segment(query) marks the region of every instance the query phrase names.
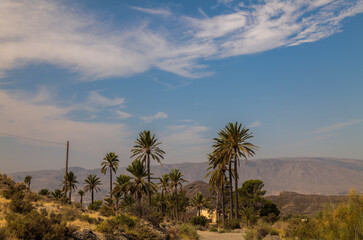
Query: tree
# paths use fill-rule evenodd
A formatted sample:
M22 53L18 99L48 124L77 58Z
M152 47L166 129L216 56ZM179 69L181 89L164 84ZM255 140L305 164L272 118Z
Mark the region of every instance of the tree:
M203 207L207 207L210 202L208 199L204 198L203 194L200 192L198 192L191 200L191 202L192 206L196 207L198 211L198 216L201 216L201 211Z
M78 183L77 178L73 172L71 171L67 173L66 179L64 179L63 184L63 190L68 189L69 191L69 202L71 202L71 197L72 191L73 191L77 188L76 184ZM67 187L66 185L67 183Z
M64 196L64 195L63 191L59 189L55 189L54 192L51 193L52 198L55 200L59 200L63 198Z
M30 189L31 182L32 178L32 176L28 175L27 175L24 180L24 183L27 184L29 189Z
M117 169L118 169L119 161L118 157L114 152L110 152L106 154L107 155L103 158L103 162L101 164L102 167L101 172L104 174L106 174L108 169L110 175L110 194L112 199L112 172L116 173Z
M82 190L80 190L79 189L78 194L80 197L80 204L83 205L83 197L85 194L86 193Z
M235 196L235 208L236 218L239 219L239 214L238 207L239 209L238 198L238 172L237 165L239 162L240 156L244 158L247 164L247 159L255 155L255 151L259 148L246 140L253 137L249 130L237 122L233 123L230 122L218 133L219 139L222 143L220 147L223 147L222 152L226 153L230 156L230 160L234 156L234 166ZM231 164L231 160L229 161Z
M209 154L209 169L208 167L209 172L207 173L206 178L209 177L209 184L211 188L212 189L216 189L218 195L217 200L219 199L219 195L223 196L222 197L221 204L222 212L222 216L223 226L225 222L225 188L226 176L225 176L227 161L227 156L216 156L213 154ZM218 210L219 204L217 201L217 217L219 213Z
M115 187L112 193L115 198L116 206L116 210L118 210L119 206L119 202L123 194L124 197L127 193L126 187L129 182L130 182L131 178L130 176L124 174L120 174L117 178L116 176L116 182L114 183Z
M170 184L171 188L174 188L175 201L175 205L176 217L178 221L179 219L178 206L178 186L182 187L182 183L187 181L183 178L183 174L181 173L179 169L172 169L170 173L169 172Z
M135 196L137 202L141 207L141 202L143 194L148 194L148 195L156 191L156 186L154 183L150 182L146 182L145 179L148 175L148 171L147 171L145 166L142 162L141 160L135 159L128 167L126 170L132 174L132 176L130 182L126 185L125 183L123 188L126 188L129 192Z
M139 133L139 137L140 138L136 139L135 144L132 150L131 149L132 154L131 158L135 156L137 156L136 160L141 160L145 163L147 164L147 171L148 183L150 183L150 157L154 160L161 164L161 159L163 159L163 155L166 153L158 147L161 144L155 136L156 135L152 135L150 131L147 131L143 130L145 131ZM149 204L151 207L151 193L149 193L148 198Z
M94 201L94 191L98 192L101 189L97 186L101 185L101 181L100 180L97 176L96 174L92 175L88 175L84 182L87 185L84 188L85 191L91 192L91 202L93 205Z
M159 180L159 187L161 190L161 200L162 212L164 216L165 214L165 202L164 195L169 187L170 181L169 174L163 174L162 177L158 178Z
M263 198L266 192L267 191L263 190L264 185L263 181L259 180L248 180L243 183L241 188L238 189L238 194L241 201L240 207L242 211L243 216L249 225L255 223L259 217L268 217L268 220L275 221L280 213L276 205L272 202Z

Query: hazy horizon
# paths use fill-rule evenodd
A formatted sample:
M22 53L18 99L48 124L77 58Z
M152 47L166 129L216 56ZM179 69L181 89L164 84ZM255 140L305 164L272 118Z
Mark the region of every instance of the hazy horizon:
M228 123L237 121L250 129L254 137L249 141L260 147L254 158L333 156L339 158L363 159L363 80L363 30L363 0L343 1L248 1L220 0L199 2L193 1L88 1L13 1L3 0L0 4L0 172L16 172L28 170L65 168L66 140L70 141L70 167L97 168L107 152L117 152L122 167L130 163L131 149L140 131L151 130L162 143L160 147L166 152L164 163L204 162L218 131Z

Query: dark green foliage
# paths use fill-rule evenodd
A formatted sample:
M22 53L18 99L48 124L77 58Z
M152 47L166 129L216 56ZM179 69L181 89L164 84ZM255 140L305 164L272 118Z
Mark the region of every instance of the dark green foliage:
M218 232L218 229L215 227L212 228L208 231L213 232Z
M136 221L132 218L126 215L122 214L120 215L115 218L118 223L122 225L127 226L129 228L134 228L136 224Z
M113 207L106 205L102 205L100 209L99 210L100 214L104 216L109 217L115 215L115 211Z
M48 196L52 193L47 189L41 189L38 193L39 195L44 196Z
M233 230L234 229L238 229L240 228L240 224L239 220L235 219L231 219L225 222L225 226L223 226L227 229Z
M7 188L5 188L2 192L2 196L7 199L11 199L13 196L14 195L20 192L22 193L26 188L26 186L22 183L17 183L15 184L9 184Z
M197 240L199 239L199 234L198 236L196 228L192 225L187 223L188 224L183 224L178 230L178 236L182 238L182 239L186 239Z
M97 200L99 201L94 201L94 203L91 203L88 207L88 209L96 211L100 209L102 205L102 200Z
M277 230L273 228L270 224L260 219L255 227L246 232L245 237L246 240L260 240L264 239L267 235L275 236L279 235Z
M72 230L67 227L65 223L55 223L48 218L43 215L38 213L36 210L32 210L30 213L23 215L15 213L11 213L6 215L7 225L7 229L15 236L20 239L28 240L35 239L45 240L66 239L72 234Z
M17 213L29 213L33 208L32 204L28 201L25 201L24 198L24 193L20 192L16 192L12 197L9 205L9 209L14 212Z
M248 180L243 183L241 188L238 189L240 206L241 211L243 219L247 225L255 224L260 217L263 217L266 221L273 222L277 220L280 213L276 205L272 202L264 198L266 191L262 190L265 184L260 180Z
M204 216L193 216L195 217L191 218L190 222L194 225L197 226L204 226L202 227L206 226L207 222L207 218Z
M98 222L96 218L91 217L87 214L83 214L85 215L80 216L80 220L86 221L87 222L91 224L97 224Z
M0 227L0 240L4 240L8 238L8 236L6 232L6 228L4 227Z

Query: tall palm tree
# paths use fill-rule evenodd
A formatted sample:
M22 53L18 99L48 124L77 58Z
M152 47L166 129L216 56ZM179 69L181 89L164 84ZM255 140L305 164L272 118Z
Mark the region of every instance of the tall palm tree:
M229 154L230 158L234 157L234 163L235 199L235 210L237 220L239 217L238 207L239 209L238 200L238 174L237 163L239 166L239 162L240 156L244 158L247 164L247 159L253 156L258 147L247 141L249 139L253 137L251 131L250 133L248 128L242 127L242 124L235 122L234 124L230 122L218 134L220 139L223 143L224 152Z
M161 196L162 212L164 216L165 214L165 202L164 195L169 187L170 181L169 174L163 174L162 177L158 178L159 182L159 187L161 190Z
M117 178L116 176L116 181L114 184L115 186L112 193L115 198L116 208L117 211L119 207L119 202L123 194L124 196L127 194L126 187L129 182L130 182L131 178L130 176L124 174L120 174Z
M172 169L170 173L169 174L170 181L170 185L173 189L174 187L175 201L175 208L177 220L179 220L178 205L178 186L182 187L182 183L187 181L183 178L183 174L181 173L179 169Z
M207 207L210 201L208 199L204 198L203 194L200 192L198 192L191 200L191 202L192 206L196 207L198 211L198 216L202 215L201 214L201 211L203 207Z
M84 188L85 191L91 192L91 202L93 205L94 201L94 191L98 192L101 189L97 186L101 185L101 182L99 176L98 178L96 174L92 175L88 175L84 182L87 185Z
M24 183L27 184L29 189L30 189L31 182L32 176L28 175L27 175L24 180Z
M225 222L225 188L226 176L225 176L227 161L227 157L225 156L216 156L210 153L209 158L209 165L210 165L208 169L209 171L206 176L206 179L209 175L209 185L210 185L212 189L216 189L219 197L220 193L222 197L221 204L222 212L222 216L223 226Z
M78 184L77 177L72 171L71 171L67 173L66 179L64 179L63 184L63 190L68 189L69 191L69 202L71 202L71 198L72 192L73 191L77 188L76 184ZM67 183L67 187L66 185Z
M102 167L101 172L104 174L106 174L108 169L110 175L110 194L112 199L112 172L116 173L117 169L118 169L119 161L118 157L114 152L110 152L106 154L107 155L103 158L103 162L101 164Z
M80 204L83 205L83 197L85 194L86 193L82 190L80 190L79 189L78 194L80 197Z
M136 146L135 144L132 150L131 149L132 154L131 158L135 156L137 156L136 160L141 160L145 163L147 164L147 171L148 183L150 183L150 157L155 160L159 163L161 164L161 159L163 159L163 155L166 153L158 147L161 144L155 136L155 133L153 136L150 131L145 131L145 130L139 133L139 137L135 142ZM149 205L151 205L151 193L149 193L148 196Z
M148 175L148 171L147 171L145 166L142 162L141 160L135 159L128 167L126 170L132 174L131 180L128 184L124 184L124 188L125 188L131 193L134 195L139 206L141 205L142 195L144 194L148 194L148 195L156 191L157 188L155 184L151 182L146 182L145 179Z

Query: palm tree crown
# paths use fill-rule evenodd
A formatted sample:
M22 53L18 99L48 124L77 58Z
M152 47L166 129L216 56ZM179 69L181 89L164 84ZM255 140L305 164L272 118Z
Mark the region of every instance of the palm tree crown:
M83 203L83 197L85 194L86 193L82 190L80 190L79 189L78 194L80 197L80 202L82 206Z
M71 197L72 191L73 191L77 188L76 184L78 184L77 177L72 171L71 171L67 173L66 177L67 178L63 180L63 190L68 189L69 191L69 200L71 203ZM67 187L66 185L67 183Z
M92 204L94 201L94 191L98 192L101 189L97 186L101 185L101 182L99 178L96 174L92 175L88 175L84 182L87 185L84 188L85 191L91 192L91 196Z
M150 157L155 160L159 163L161 164L161 159L163 159L163 155L166 153L158 147L161 144L155 136L156 135L152 135L150 131L145 131L145 130L139 133L139 137L140 138L136 139L135 144L132 150L131 149L132 154L131 158L137 156L135 160L141 160L145 163L146 161L147 167L147 173L148 181L150 184ZM149 193L148 197L149 201L149 205L151 205L151 193Z
M136 159L130 164L126 170L132 174L133 175L131 178L130 182L126 185L124 183L124 188L126 188L130 193L134 194L139 204L141 204L141 199L143 194L149 194L156 191L156 187L154 183L150 182L146 182L145 179L148 175L148 173L145 166L142 162L142 161Z
M28 175L27 175L24 180L24 183L27 184L29 189L30 189L31 182L32 176Z
M112 172L116 173L117 169L118 169L119 161L118 157L114 152L110 152L106 154L107 155L103 158L103 162L101 164L102 168L101 171L104 175L105 174L107 173L107 169L110 173L110 194L112 191ZM112 195L111 196L112 198Z
M209 203L209 200L205 198L204 197L202 193L200 192L198 192L191 200L191 202L192 206L196 207L198 210L198 216L202 215L201 214L201 211L203 207L207 207Z

